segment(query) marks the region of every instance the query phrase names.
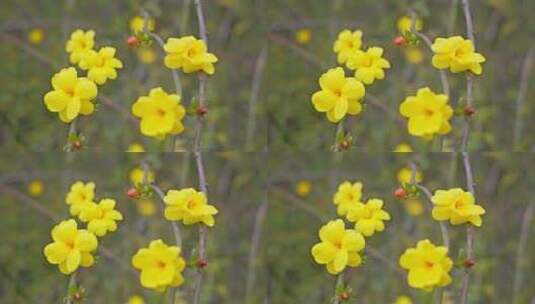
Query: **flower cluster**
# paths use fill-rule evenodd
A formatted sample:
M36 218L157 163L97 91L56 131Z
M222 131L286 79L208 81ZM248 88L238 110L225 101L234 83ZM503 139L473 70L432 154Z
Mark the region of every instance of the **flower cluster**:
M428 140L432 139L435 134L443 135L449 133L451 130L450 120L453 114L453 109L448 104L448 96L443 94L436 94L427 87L418 90L417 95L407 97L401 104L399 108L401 114L408 119L408 130L411 135L418 136Z
M208 204L206 196L204 192L197 191L191 187L179 190L169 190L165 196L164 201L166 205L165 210L165 218L172 221L182 221L184 225L191 225L197 223L202 223L210 227L212 227L215 223L214 215L218 213L218 210L212 205Z
M465 191L460 188L455 188L447 190L437 190L432 197L433 208L432 213L433 220L442 221L449 220L452 225L457 225L467 223L469 223L475 226L480 227L482 223L481 215L485 214L485 209L475 203L475 199L472 193Z
M181 285L184 281L182 273L186 265L185 261L181 255L181 248L176 246L168 246L160 238L151 242L148 248L143 248L139 249L132 259L132 265L141 271L140 280L142 286L146 288L154 289L158 291L165 291L167 287L175 287Z
M339 185L338 189L333 198L333 202L337 207L337 213L341 216L345 216L348 221L355 224L353 229L347 229L343 219L332 220L322 227L319 232L320 242L314 245L310 251L315 261L319 264L326 265L327 271L331 274L337 274L343 271L347 267L356 267L360 265L362 261L359 252L363 250L365 246L365 241L364 236L371 236L377 231L384 230L384 221L390 220L390 215L382 209L383 205L383 201L379 199L371 199L364 203L362 201L362 190L363 186L361 182L352 183L347 180Z
M346 29L339 33L338 37L333 46L333 50L337 55L337 60L340 65L345 65L349 70L354 71L354 76L347 77L343 67L331 68L320 77L319 84L321 89L313 94L311 101L316 111L326 113L327 119L331 122L336 123L340 121L347 115L358 115L362 110L362 106L361 102L365 95L365 89L364 84L369 85L373 84L376 79L383 79L385 75L383 70L390 68L390 64L387 60L383 58L383 49L379 47L370 47L366 50L362 50L362 31L358 30L353 32Z
M117 79L117 69L124 67L121 61L115 57L116 50L112 47L103 47L97 51L93 49L95 45L95 32L91 30L85 31L78 29L71 34L70 38L67 42L65 49L69 55L69 59L73 66L77 64L80 69L87 71L87 77L80 77L75 67L70 67L62 69L53 76L51 83L53 89L44 95L44 102L47 108L51 112L58 113L61 121L69 123L80 115L89 115L93 113L95 109L94 100L98 94L97 84L102 85L109 79Z
M98 204L94 202L95 192L95 184L92 182L85 183L78 181L72 185L69 192L66 197L66 202L70 207L70 214L78 217L82 223L87 223L86 229L80 229L75 219L70 219L62 221L52 229L51 235L53 242L45 246L44 250L44 254L48 262L52 264L57 265L62 273L67 275L76 271L80 266L85 267L89 267L93 265L95 260L91 253L97 249L98 243L97 236L103 236L108 232L114 231L118 228L116 221L122 220L122 214L114 208L116 203L113 199L102 199Z

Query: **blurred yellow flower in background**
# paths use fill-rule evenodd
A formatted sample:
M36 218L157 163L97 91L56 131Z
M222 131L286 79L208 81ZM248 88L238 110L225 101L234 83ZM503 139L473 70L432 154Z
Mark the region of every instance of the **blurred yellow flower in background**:
M32 180L28 185L27 190L31 197L37 197L41 196L44 190L44 185L42 181L40 180Z
M415 47L407 47L404 52L405 57L408 62L413 64L417 64L421 63L424 59L424 54L419 48Z
M138 186L136 185L141 184L144 182L145 172L142 168L137 167L133 169L132 169L129 174L130 181L131 181L133 185ZM148 170L147 178L147 182L150 183L154 182L155 178L154 172L150 170Z
M27 38L30 43L36 45L41 44L41 43L44 39L44 31L40 28L32 28L28 34Z
M137 53L138 57L141 62L146 64L150 64L156 61L157 57L157 53L151 48L140 48Z
M411 182L412 174L412 170L409 168L404 168L400 169L397 174L397 177L398 181L401 185L410 183ZM415 182L419 183L422 181L423 177L421 171L417 169L415 173Z
M403 16L397 19L397 27L399 32L402 34L406 32L411 30L412 22L412 18L409 16ZM423 23L422 19L416 17L415 22L415 29L420 32L423 28Z
M413 216L417 216L421 215L424 211L424 207L421 201L416 199L410 199L404 202L404 206L408 214Z
M413 152L412 148L409 144L405 143L400 143L395 147L394 152L403 153Z
M295 39L298 43L303 45L307 44L311 41L312 37L312 33L310 29L306 28L302 28L297 31L295 35Z
M129 145L126 152L138 153L139 152L145 152L145 150L142 144L138 143L133 143Z
M131 18L129 22L129 25L130 29L134 34L144 29L145 22L145 18L141 16L136 16L132 18ZM155 28L155 22L154 18L149 17L147 23L147 29L152 32Z
M407 295L402 295L397 298L394 304L411 304L413 303L409 296L405 296Z
M303 181L298 182L296 186L296 193L301 197L305 197L309 195L311 191L312 187L312 185L310 181L306 180L301 180Z
M136 296L131 296L128 301L127 304L145 304L145 303L144 299L140 296L134 295Z
M140 214L144 216L150 216L154 215L156 211L156 207L153 201L151 200L140 200L136 202L137 206L137 209Z

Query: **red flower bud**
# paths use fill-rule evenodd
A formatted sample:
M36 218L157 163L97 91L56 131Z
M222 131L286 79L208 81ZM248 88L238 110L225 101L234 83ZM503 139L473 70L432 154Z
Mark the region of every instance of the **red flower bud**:
M206 106L199 106L196 111L198 116L203 116L207 114L208 110Z
M346 292L342 292L340 295L340 299L344 301L349 299L349 294Z
M197 262L196 265L198 268L202 268L206 267L208 263L206 259L204 259L200 258Z
M398 46L402 46L406 44L407 43L407 39L406 41L405 37L402 36L398 36L394 38L392 42L396 45Z
M401 188L397 188L394 192L394 196L399 199L401 199L406 198L407 194L406 190L400 187Z
M474 115L476 111L475 107L471 106L466 106L464 110L465 115L469 117L473 116Z
M127 193L127 196L134 199L139 198L140 194L138 190L139 189L137 189L133 187L128 189L126 195Z
M475 260L473 259L468 259L464 261L464 267L469 269L473 267L474 265L475 267Z
M137 47L141 44L140 43L139 39L135 36L129 36L127 39L127 44L132 47Z
M74 293L73 298L75 300L81 300L82 298L81 294L79 292L75 292L77 293Z
M346 150L350 147L350 143L346 140L342 140L339 145L341 149L342 150Z
M74 149L80 149L82 147L82 143L78 140L77 140L73 142L72 145Z

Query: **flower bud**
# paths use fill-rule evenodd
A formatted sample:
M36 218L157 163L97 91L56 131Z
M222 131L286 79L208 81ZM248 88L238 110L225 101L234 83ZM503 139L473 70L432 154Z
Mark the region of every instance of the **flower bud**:
M140 194L137 188L133 187L128 189L126 194L127 194L128 197L135 199L139 198Z
M340 297L340 300L345 301L349 299L349 296L348 292L342 292L339 297Z
M197 267L202 269L202 268L206 267L208 263L206 259L204 259L200 258L196 263L196 265Z
M473 116L474 115L476 111L475 107L471 106L466 106L464 110L464 114L469 117Z
M473 259L468 259L464 261L464 267L468 269L471 269L474 265L475 267L475 260Z
M73 148L77 150L81 148L82 146L82 145L81 141L77 140L72 143Z
M349 141L344 139L344 140L341 141L339 145L341 150L345 150L349 149L350 145Z
M402 199L407 197L407 193L406 190L400 187L401 188L397 188L394 192L394 196L399 199Z
M135 36L129 36L127 39L127 44L132 47L137 47L141 44L140 43L139 39Z
M208 110L206 106L199 106L196 111L197 115L199 116L203 116L207 114Z
M405 37L402 36L398 36L394 38L392 42L396 45L398 46L402 46L406 44L407 43L407 39L406 41Z

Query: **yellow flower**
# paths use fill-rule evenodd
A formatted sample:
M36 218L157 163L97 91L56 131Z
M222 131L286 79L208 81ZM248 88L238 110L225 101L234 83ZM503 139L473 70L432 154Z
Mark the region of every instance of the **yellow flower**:
M410 297L403 295L401 296L400 296L396 299L395 304L411 304L413 303Z
M132 18L131 18L129 22L129 26L132 33L136 34L138 32L143 31L145 23L145 18L141 16L136 16ZM155 30L155 22L154 18L149 17L147 20L147 30L151 32Z
M361 203L363 183L359 182L352 183L347 180L339 185L337 191L334 196L333 199L334 204L337 205L337 213L341 216L345 216L350 208Z
M311 41L312 35L312 33L310 29L306 28L302 28L296 32L295 39L298 43L303 45L307 44Z
M415 47L409 47L407 48L406 48L404 53L406 58L408 62L414 64L418 64L422 62L424 58L424 54L423 53L419 48Z
M408 199L404 204L405 208L407 212L408 213L413 216L418 216L422 214L424 210L424 209L423 205L421 201L416 199Z
M470 71L479 76L482 72L482 68L481 63L485 62L485 57L479 53L476 52L472 41L459 36L454 36L447 38L437 38L432 45L432 50L435 54L432 59L432 65L438 69L444 69L449 68L452 73L457 73L465 71Z
M465 223L470 223L478 227L480 227L482 223L481 215L485 214L485 208L475 204L475 200L473 195L471 192L463 191L460 187L447 190L437 190L432 197L432 202L434 205L432 212L432 216L435 220L440 221L449 220L452 225L457 225Z
M126 152L138 153L145 152L145 150L142 144L138 143L133 143L129 145Z
M335 123L344 118L346 114L355 115L359 114L363 110L360 101L365 96L365 89L363 84L354 78L348 77L346 78L343 68L337 67L329 70L320 77L319 82L321 90L312 95L312 103L317 112L325 112L329 121Z
M87 230L100 237L104 236L108 232L112 232L117 230L117 225L116 221L119 221L123 219L122 215L119 211L115 210L116 201L112 199L103 199L97 204L92 202L83 207L79 215L80 220L87 223Z
M83 55L94 47L94 41L95 31L91 30L85 32L79 28L71 34L70 38L67 42L65 50L70 54L70 63L74 64L78 63L82 58Z
M154 215L156 211L156 207L153 201L151 200L138 200L137 203L137 209L140 214L144 216L150 216Z
M209 75L213 75L215 71L214 64L219 60L214 54L207 52L207 47L205 42L192 36L187 36L180 38L169 38L164 48L167 54L164 59L165 66L171 69L182 69L184 73L192 73L198 71L202 71Z
M181 248L176 246L168 246L160 239L151 242L148 248L142 248L132 257L132 265L141 271L140 280L142 287L163 291L169 286L174 287L181 285L184 281L182 274L186 264L181 255Z
M397 176L398 182L402 185L411 183L412 174L412 170L408 168L403 168L398 171ZM423 179L422 174L420 170L416 170L415 175L415 181L416 183L420 183Z
M391 67L389 61L383 58L383 49L379 47L369 47L366 52L360 51L356 52L354 55L350 56L347 62L347 66L349 69L356 70L355 74L355 78L360 81L367 85L371 84L377 79L384 79L385 74L383 69L388 69Z
M394 152L403 153L413 152L412 148L409 144L405 143L400 143L395 147Z
M436 134L444 135L451 131L451 127L449 120L453 114L453 110L448 104L448 95L436 94L426 87L426 88L419 89L416 96L410 96L405 99L400 106L400 114L409 119L408 124L408 130L411 135L422 137L426 139L430 139Z
M96 85L90 80L83 77L79 78L75 68L71 67L63 69L52 77L52 84L53 90L48 92L44 97L44 102L48 110L52 112L58 112L61 121L68 123L75 119L79 114L86 115L90 115L95 110L92 101L97 95L98 90Z
M155 53L154 50L150 48L142 48L138 50L137 54L139 59L142 63L149 64L154 63L157 57L156 51Z
M339 219L328 222L319 231L319 236L321 241L312 247L311 253L317 264L325 264L328 272L334 275L343 271L347 266L356 267L360 265L362 260L358 252L364 249L365 245L364 237L359 233L351 229L346 229L343 220Z
M412 22L412 18L409 16L401 16L397 21L397 26L398 30L402 35L406 32L411 31ZM415 22L415 28L417 31L421 31L423 27L423 23L422 19L416 17Z
M306 180L301 180L296 186L296 193L301 197L305 197L309 195L311 191L312 187L312 185L310 181Z
M38 45L39 44L43 41L44 37L44 31L40 28L33 28L28 34L28 41L32 44Z
M144 299L140 296L134 295L136 296L131 296L128 301L127 304L145 304L145 303Z
M382 209L383 205L383 201L379 199L369 199L366 204L359 203L349 208L347 214L347 219L352 222L355 222L355 230L361 233L367 237L372 236L376 231L378 232L383 231L385 227L383 221L387 221L390 220L390 216L387 212Z
M67 275L72 273L77 270L79 266L90 267L95 262L91 252L97 248L98 242L96 237L91 233L83 229L78 229L75 219L69 219L61 222L53 228L51 234L53 241L44 248L44 255L49 263L58 265L61 272Z
M400 258L399 262L401 267L408 270L408 282L411 287L416 288L421 288L427 291L431 291L436 286L442 287L450 284L451 280L449 273L452 268L453 264L452 260L448 256L448 249L443 246L436 246L426 239L418 242L416 248L410 248L406 250Z
M67 193L66 202L70 207L70 213L74 216L80 214L81 210L86 206L93 202L94 196L95 185L92 181L85 184L81 181L77 181L72 185L68 194Z
M165 218L168 220L182 220L184 225L190 225L201 222L212 228L215 222L214 216L219 211L213 206L208 204L206 196L203 192L199 192L192 188L186 188L181 190L169 190L164 198L164 201L166 205L165 212Z
M43 182L39 180L34 180L30 182L28 186L28 192L31 196L36 197L38 197L42 195L44 188Z
M338 63L343 64L347 63L348 59L360 50L362 45L362 30L357 30L353 32L347 29L339 33L338 38L335 42L333 47L333 51L338 54L337 57Z
M116 69L122 68L123 66L122 62L119 59L115 58L116 49L112 47L102 47L98 52L93 50L88 50L81 58L79 64L80 68L84 70L88 70L87 77L91 80L100 85L104 84L108 79L117 79L117 73Z
M143 183L144 181L145 175L145 171L141 168L138 167L131 170L129 176L130 180L134 186L136 186ZM153 171L149 170L148 169L147 176L147 183L153 183L155 179L155 175Z
M182 122L182 120L185 115L185 110L181 103L181 96L174 94L168 94L160 87L151 90L148 96L143 96L137 99L137 100L132 107L132 113L137 117L141 118L140 129L142 134L160 138L164 137L168 134L180 134L184 129Z

